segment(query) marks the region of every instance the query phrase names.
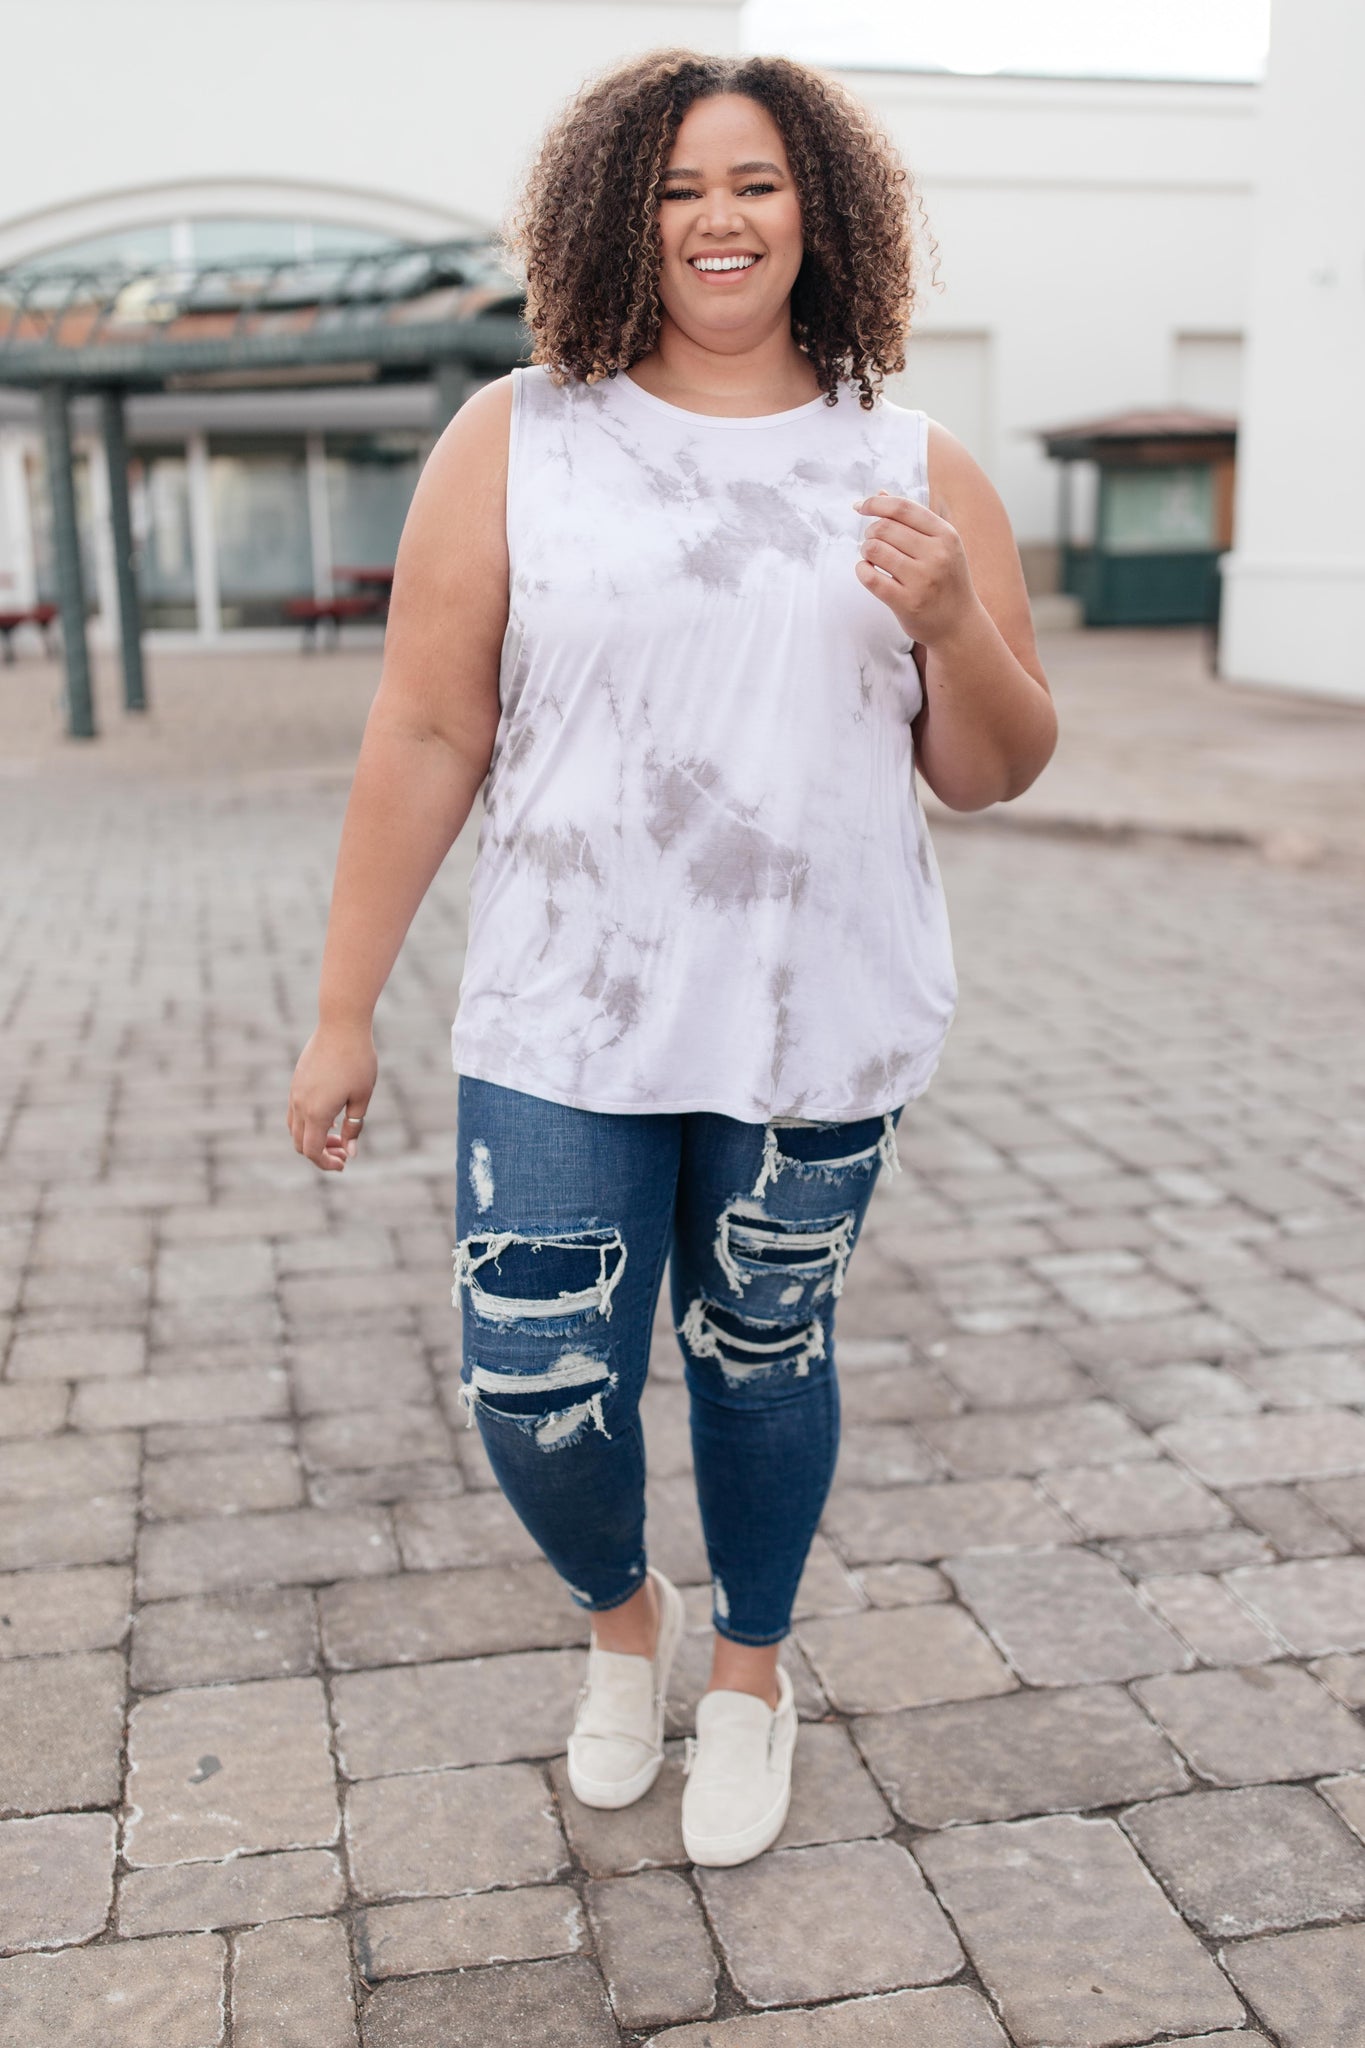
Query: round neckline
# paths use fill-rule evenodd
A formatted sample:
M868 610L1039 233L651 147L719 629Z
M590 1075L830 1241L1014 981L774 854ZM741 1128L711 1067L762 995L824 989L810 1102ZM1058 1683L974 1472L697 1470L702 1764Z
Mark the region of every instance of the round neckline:
M646 406L674 419L706 427L750 429L781 425L812 413L817 409L828 410L824 392L796 407L759 415L712 415L677 406L656 396L631 378L628 371L623 368L614 379L606 380L610 387L626 386Z

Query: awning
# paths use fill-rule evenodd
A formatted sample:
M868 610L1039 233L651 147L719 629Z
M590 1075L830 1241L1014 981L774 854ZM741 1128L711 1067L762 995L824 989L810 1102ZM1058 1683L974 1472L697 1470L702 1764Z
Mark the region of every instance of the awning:
M526 357L529 338L521 322L522 288L502 265L492 243L466 239L431 245L400 245L382 252L283 260L27 269L0 272L0 385L139 389L258 388L271 382L351 382L367 375L423 376L438 362L460 363L493 375Z

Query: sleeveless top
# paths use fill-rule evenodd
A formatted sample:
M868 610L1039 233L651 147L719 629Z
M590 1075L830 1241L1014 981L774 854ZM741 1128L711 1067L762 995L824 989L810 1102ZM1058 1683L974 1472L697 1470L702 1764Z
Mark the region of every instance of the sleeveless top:
M501 655L500 710L471 885L469 942L450 1043L455 1071L571 1106L607 1112L718 1112L742 1121L845 1121L883 1114L927 1088L956 1007L957 987L941 878L914 782L912 720L924 699L909 637L853 568L868 521L852 504L883 486L927 504L927 417L882 397L865 411L852 384L786 411L755 417L703 416L656 398L622 372L590 386L534 366L514 369L508 481L509 614Z

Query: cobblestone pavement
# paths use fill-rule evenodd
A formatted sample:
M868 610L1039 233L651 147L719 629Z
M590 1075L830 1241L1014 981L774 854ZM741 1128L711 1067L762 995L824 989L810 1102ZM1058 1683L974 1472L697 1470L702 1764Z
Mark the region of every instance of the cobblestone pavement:
M646 1799L618 1814L580 1808L562 1770L586 1627L500 1496L455 1399L458 1327L450 1302L455 1094L447 1037L458 977L468 835L423 904L379 1010L381 1073L362 1158L336 1177L300 1161L283 1126L289 1072L309 1030L344 784L261 771L307 765L266 738L247 775L169 776L88 753L4 780L0 990L7 1056L0 1189L0 2048L522 2048L625 2048L1089 2048L1162 2042L1348 2048L1365 2041L1365 1108L1360 875L1154 836L1114 843L961 822L936 831L957 942L962 1004L934 1084L902 1121L902 1175L879 1186L842 1303L840 1467L783 1652L802 1714L790 1820L773 1851L735 1870L693 1870L678 1835L682 1742L708 1669L708 1595L676 1345L661 1320L645 1401L652 1556L685 1590L691 1624L676 1671L666 1771Z

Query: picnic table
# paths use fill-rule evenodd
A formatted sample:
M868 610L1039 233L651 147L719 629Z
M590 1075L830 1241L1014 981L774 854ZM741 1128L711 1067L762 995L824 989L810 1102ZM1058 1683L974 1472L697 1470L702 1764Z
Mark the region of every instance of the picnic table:
M46 652L51 653L49 629L58 614L58 607L51 603L37 603L32 605L10 609L0 609L0 636L3 640L3 661L11 665L15 659L13 641L15 632L24 625L33 625L41 632Z
M333 579L356 587L351 591L323 599L299 597L286 600L285 615L304 627L304 651L311 651L320 644L322 626L331 626L333 647L338 644L341 625L344 621L381 620L386 617L394 573L393 566L338 566L333 569Z
M360 589L373 589L375 593L385 598L391 593L394 576L394 566L351 566L334 568L333 574L336 579L353 584Z

